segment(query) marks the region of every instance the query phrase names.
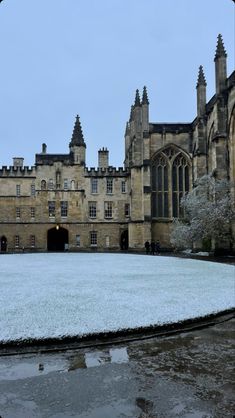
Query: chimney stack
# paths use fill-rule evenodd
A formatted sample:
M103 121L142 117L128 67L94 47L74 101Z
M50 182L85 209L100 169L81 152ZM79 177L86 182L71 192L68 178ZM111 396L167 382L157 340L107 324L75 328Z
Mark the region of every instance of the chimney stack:
M98 151L98 167L101 168L108 168L109 164L109 153L108 149L103 147L103 148Z

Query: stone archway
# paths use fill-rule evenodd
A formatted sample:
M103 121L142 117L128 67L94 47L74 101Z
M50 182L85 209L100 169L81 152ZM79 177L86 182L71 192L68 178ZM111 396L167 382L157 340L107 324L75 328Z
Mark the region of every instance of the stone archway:
M69 241L68 240L68 230L59 226L56 226L56 227L49 229L47 233L47 247L48 251L57 252L61 252L65 251Z
M0 248L1 252L6 252L7 250L7 239L4 235L3 237L2 235L0 243Z
M128 230L124 230L121 234L120 241L120 246L121 250L127 250L129 246Z

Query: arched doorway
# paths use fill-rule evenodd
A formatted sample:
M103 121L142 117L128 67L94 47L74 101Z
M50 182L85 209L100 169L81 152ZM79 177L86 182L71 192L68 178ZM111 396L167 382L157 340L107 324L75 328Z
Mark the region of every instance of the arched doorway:
M128 234L128 230L126 230L122 232L120 239L120 244L121 250L127 250L129 245Z
M4 235L3 237L2 235L0 243L0 248L1 252L6 252L7 250L7 239Z
M52 251L56 252L59 251L63 251L65 250L67 245L68 245L68 232L66 229L59 226L57 226L53 228L48 230L47 235L47 247L48 251Z

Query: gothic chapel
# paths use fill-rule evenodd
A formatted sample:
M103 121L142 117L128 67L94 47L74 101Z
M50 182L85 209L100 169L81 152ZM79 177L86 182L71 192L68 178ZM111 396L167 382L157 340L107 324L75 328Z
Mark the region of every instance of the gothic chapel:
M162 247L170 249L170 234L173 218L180 218L184 216L180 203L182 196L192 188L196 180L205 174L216 173L218 178L226 178L235 183L235 71L227 77L226 62L227 56L221 35L219 35L214 59L216 93L207 103L206 99L206 81L202 66L200 66L197 83L197 115L193 121L188 123L150 123L149 118L149 102L146 87L144 87L141 99L137 89L134 104L131 108L130 118L126 125L125 140L125 156L124 167L116 168L109 165L109 151L103 148L98 151L98 168L86 168L86 146L79 118L77 115L68 154L48 154L46 144L42 144L42 152L35 155L35 165L31 167L24 166L22 158L13 158L13 165L9 167L3 166L0 170L0 251L47 251L116 250L123 249L142 250L146 240L160 240ZM235 242L235 223L231 227L233 237ZM235 202L234 187L230 191Z

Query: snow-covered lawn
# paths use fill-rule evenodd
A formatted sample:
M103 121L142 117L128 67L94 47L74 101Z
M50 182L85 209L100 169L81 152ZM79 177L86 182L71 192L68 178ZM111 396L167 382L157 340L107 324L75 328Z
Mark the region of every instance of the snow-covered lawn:
M92 254L53 253L45 254L0 255L0 341L30 338L40 338L82 335L90 333L174 322L217 312L234 306L234 286L235 266L203 261L170 257L118 254Z

